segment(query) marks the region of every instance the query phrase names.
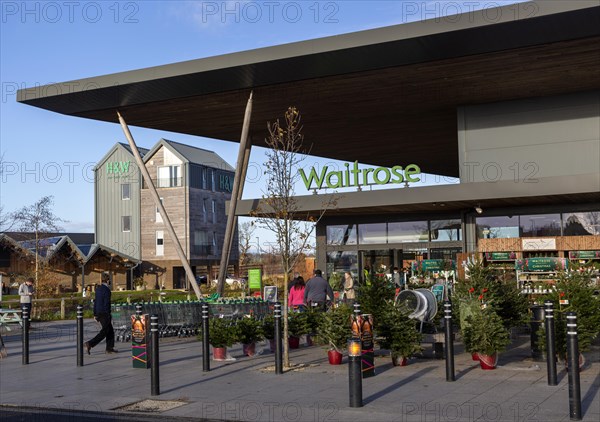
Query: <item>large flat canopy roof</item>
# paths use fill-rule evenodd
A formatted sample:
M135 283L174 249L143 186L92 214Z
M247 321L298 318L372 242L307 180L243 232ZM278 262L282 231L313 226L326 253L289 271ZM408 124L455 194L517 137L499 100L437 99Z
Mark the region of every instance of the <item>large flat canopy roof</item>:
M536 183L516 183L512 180L493 182L482 182L364 191L360 191L296 196L297 210L295 218L302 219L319 216L327 204L336 204L326 214L327 218L343 217L352 219L375 217L397 218L401 219L408 215L439 214L460 213L466 210L473 211L474 207L479 206L485 210L531 207L545 207L549 210L559 204L566 205L589 206L597 210L600 203L600 180L598 174L586 174L566 177L549 177L536 179ZM268 211L270 207L261 199L250 199L240 201L236 210L237 216L252 216L257 209Z
M342 35L39 87L18 91L18 101L64 114L117 123L116 110L120 111L130 125L233 141L239 141L245 104L250 92L254 90L254 105L250 132L253 144L264 146L267 122L281 116L289 105L295 105L302 112L306 145L313 155L387 166L418 163L425 172L458 177L456 108L460 106L531 97L556 95L600 88L600 8L595 1L540 1Z

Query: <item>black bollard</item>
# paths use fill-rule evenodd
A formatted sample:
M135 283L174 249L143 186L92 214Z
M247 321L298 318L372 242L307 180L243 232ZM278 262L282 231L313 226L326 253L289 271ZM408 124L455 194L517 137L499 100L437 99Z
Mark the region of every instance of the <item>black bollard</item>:
M568 312L566 316L567 320L567 344L568 366L569 397L570 419L573 420L578 421L582 419L581 401L579 363L579 356L577 330L577 318L575 312Z
M357 317L361 314L360 305L359 303L354 303L353 306L353 312L355 317Z
M76 337L77 347L77 366L84 366L83 351L83 338L84 334L83 329L83 305L77 305L76 317L77 325L76 329L77 331Z
M23 324L22 333L22 364L25 365L29 364L29 314L28 310L24 308L22 311L22 320Z
M142 314L142 305L140 304L136 304L135 306L136 310L135 312L137 316L141 316Z
M555 326L553 310L553 301L545 301L545 333L547 364L548 385L553 386L558 385L557 377L556 356Z
M544 307L539 305L534 305L530 307L532 314L530 323L530 327L531 331L530 334L531 356L534 361L543 361L543 352L539 345L539 329L543 326L544 322Z
M454 358L453 338L452 337L453 332L452 323L452 303L448 300L444 302L445 338L446 358L446 381L450 382L455 381Z
M274 305L274 319L275 341L275 374L283 374L282 345L282 325L281 320L282 316L281 311L281 305L278 301Z
M203 371L206 372L210 371L210 356L209 333L209 307L207 303L202 303L202 324L203 346Z
M361 340L361 315L360 304L358 303L354 303L353 306L353 313L351 323L352 338L356 339Z
M159 366L159 346L158 323L158 315L154 314L151 317L151 337L152 345L151 368L151 395L155 396L160 394Z
M362 366L361 361L362 355L361 340L357 338L354 338L348 341L348 359L349 381L349 407L363 407L362 390Z

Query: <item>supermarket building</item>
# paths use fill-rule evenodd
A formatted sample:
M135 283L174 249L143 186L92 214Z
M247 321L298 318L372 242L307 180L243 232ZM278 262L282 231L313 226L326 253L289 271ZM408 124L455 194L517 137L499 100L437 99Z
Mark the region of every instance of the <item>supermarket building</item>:
M335 209L329 210L317 226L317 266L330 271L350 270L360 275L363 266L403 266L416 260L435 259L464 260L467 254L478 254L513 266L516 259L535 257L558 261L578 260L600 261L600 8L597 1L540 1L519 4L324 38L69 82L52 90L40 87L18 91L19 102L70 115L117 123L117 110L132 125L238 142L247 98L253 91L253 107L249 131L249 144L264 146L266 123L282 115L288 106L295 105L303 115L305 142L313 155L372 165L371 182L383 183L389 174L376 168L414 165L425 173L458 178L461 183L429 186L373 190L363 189L338 195ZM331 193L318 192L297 196L299 207L308 215L317 215ZM261 204L260 199L239 201L236 215L249 215ZM330 177L330 184L339 184L339 177Z

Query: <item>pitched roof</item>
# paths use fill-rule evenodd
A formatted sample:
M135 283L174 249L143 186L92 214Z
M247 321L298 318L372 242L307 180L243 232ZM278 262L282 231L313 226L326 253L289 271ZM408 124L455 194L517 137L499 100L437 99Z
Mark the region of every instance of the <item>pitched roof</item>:
M104 162L108 160L111 155L118 149L122 148L129 154L133 157L132 151L129 145L125 143L118 142L112 146L109 151L95 164L94 170L96 170L102 166ZM142 159L149 150L147 148L139 147L138 145L138 149L142 157Z
M149 152L150 151L149 149L137 146L139 152L142 157L143 158L145 154ZM133 154L131 148L129 144L119 142L120 145L124 148L130 153Z
M153 146L151 150L146 153L144 161L149 160L160 147L164 146L170 149L184 161L191 163L198 164L213 168L233 172L236 170L221 157L213 151L203 149L169 140L162 138L158 143Z
M138 263L140 261L132 257L105 246L95 243L90 244L86 243L78 244L71 239L69 235L54 235L56 236L43 238L39 242L38 255L45 260L50 260L55 255L64 247L68 246L74 253L79 261L86 263L90 261L96 255L103 253L113 256L118 256L124 261ZM0 245L3 244L26 255L35 256L35 240L27 240L17 241L7 233L0 233ZM87 240L83 238L79 240Z

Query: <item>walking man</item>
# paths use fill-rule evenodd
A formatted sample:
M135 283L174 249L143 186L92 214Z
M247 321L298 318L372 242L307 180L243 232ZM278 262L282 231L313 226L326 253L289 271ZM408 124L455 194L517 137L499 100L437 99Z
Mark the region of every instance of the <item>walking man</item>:
M110 278L109 274L103 273L101 277L102 283L96 290L94 304L94 317L101 325L101 330L94 338L84 343L87 353L90 354L91 349L106 338L106 353L110 354L119 352L114 347L115 336L112 324L111 309L111 291L109 286Z
M314 276L306 283L306 287L304 293L304 300L308 307L317 307L318 309L325 310L326 306L328 300L332 301L334 297L334 294L332 289L328 282L323 278L321 270L318 269L314 271Z

